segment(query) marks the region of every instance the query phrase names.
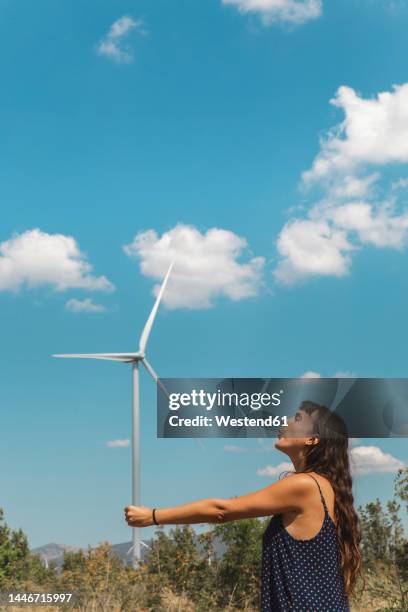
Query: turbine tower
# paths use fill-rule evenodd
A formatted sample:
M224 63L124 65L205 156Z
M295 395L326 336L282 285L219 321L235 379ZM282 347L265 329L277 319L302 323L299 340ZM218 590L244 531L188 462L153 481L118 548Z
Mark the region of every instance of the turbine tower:
M174 260L170 265L161 286L155 302L141 334L139 342L139 351L132 353L101 353L79 354L56 354L52 357L71 358L83 358L109 360L132 364L132 477L132 505L140 506L140 414L139 379L139 361L143 364L156 383L160 386L164 393L168 396L168 392L162 383L158 379L157 375L147 360L145 354L147 342L172 268L174 263ZM141 558L140 549L140 528L133 528L133 543L132 547L133 551L132 560L133 568L137 567Z

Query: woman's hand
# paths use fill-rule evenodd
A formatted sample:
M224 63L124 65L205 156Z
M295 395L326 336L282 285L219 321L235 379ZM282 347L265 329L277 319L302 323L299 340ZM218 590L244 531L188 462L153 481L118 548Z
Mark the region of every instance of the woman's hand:
M125 519L128 525L132 527L147 527L153 525L152 509L144 506L136 506L130 505L124 508L125 515Z

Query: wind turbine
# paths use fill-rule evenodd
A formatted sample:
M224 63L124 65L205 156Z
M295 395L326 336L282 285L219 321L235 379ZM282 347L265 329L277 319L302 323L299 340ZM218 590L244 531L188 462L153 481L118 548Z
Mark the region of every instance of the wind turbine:
M131 353L102 353L80 354L55 354L54 357L69 358L83 358L109 360L132 364L132 476L132 505L140 506L140 411L139 388L139 361L143 364L156 383L160 386L164 393L168 396L168 392L147 360L145 354L146 347L159 305L163 295L174 261L170 265L163 281L152 309L141 334L139 342L139 351ZM141 558L140 549L140 528L133 528L133 547L132 565L136 568Z

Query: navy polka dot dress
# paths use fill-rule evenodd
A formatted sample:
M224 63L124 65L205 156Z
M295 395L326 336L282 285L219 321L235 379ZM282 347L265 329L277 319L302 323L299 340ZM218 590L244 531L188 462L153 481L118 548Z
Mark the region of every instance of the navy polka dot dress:
M263 535L262 559L261 612L350 612L347 596L345 596L340 568L340 554L335 526L328 512L324 497L316 479L309 474L318 485L324 509L324 520L320 532L312 539L302 540L293 538L283 525L281 514L273 516Z

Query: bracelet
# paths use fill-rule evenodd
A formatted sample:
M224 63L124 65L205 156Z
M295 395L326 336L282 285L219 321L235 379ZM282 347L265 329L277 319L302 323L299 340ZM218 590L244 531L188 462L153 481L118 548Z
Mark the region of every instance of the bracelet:
M152 515L153 521L155 525L159 525L159 524L156 519L155 514L156 510L155 507L152 511Z

